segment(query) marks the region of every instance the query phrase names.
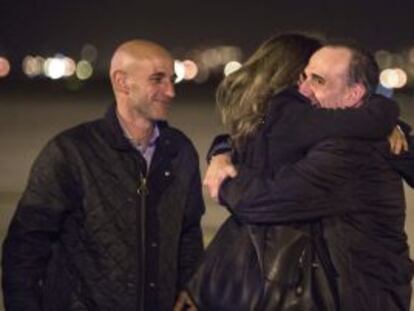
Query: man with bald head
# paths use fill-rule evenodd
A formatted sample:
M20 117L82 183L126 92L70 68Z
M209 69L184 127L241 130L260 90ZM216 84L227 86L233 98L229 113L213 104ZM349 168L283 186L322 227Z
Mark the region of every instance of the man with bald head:
M108 110L104 118L85 123L63 132L52 139L42 151L33 165L27 187L18 205L3 246L3 287L6 310L118 310L172 310L180 290L191 274L203 251L200 219L204 211L197 153L189 139L182 133L166 124L169 108L174 97L174 69L172 57L164 48L152 42L141 40L133 40L120 45L114 53L110 67L110 78L116 102Z

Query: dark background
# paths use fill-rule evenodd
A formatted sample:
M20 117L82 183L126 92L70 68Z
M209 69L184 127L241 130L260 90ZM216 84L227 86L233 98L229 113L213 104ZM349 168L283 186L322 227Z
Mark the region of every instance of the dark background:
M284 31L305 31L321 34L331 38L353 38L373 50L385 49L394 52L414 46L413 26L414 0L380 1L289 0L271 1L167 1L148 0L144 1L118 0L0 0L0 55L5 55L17 64L28 53L38 53L50 56L58 52L77 57L82 46L87 42L97 46L99 53L98 67L104 71L114 47L124 40L139 37L157 41L174 51L181 52L197 46L223 44L240 46L246 56L261 42L273 33ZM19 72L15 65L12 74Z

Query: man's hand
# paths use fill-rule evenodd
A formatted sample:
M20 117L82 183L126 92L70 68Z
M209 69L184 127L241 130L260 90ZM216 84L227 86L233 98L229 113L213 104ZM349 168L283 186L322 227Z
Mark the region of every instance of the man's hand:
M175 305L173 311L185 311L183 310L190 311L197 311L197 309L195 305L189 296L187 292L184 291L180 292Z
M388 136L388 140L390 144L390 150L392 154L398 155L403 151L408 151L408 143L405 136L404 132L401 130L400 126L396 125L393 130L392 133Z
M221 185L224 180L228 177L235 177L237 174L236 168L234 166L231 161L230 153L223 153L225 154L220 154L213 156L208 167L204 178L203 185L207 188L212 199L218 202L218 193Z

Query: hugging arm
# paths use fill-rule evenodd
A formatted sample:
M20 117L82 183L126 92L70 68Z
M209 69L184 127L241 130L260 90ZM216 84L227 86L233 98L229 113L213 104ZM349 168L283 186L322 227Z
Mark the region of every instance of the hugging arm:
M242 221L250 223L281 223L313 219L330 215L336 215L351 211L360 209L361 206L350 203L347 194L352 184L353 173L356 165L352 155L358 152L348 147L347 142L339 142L335 140L329 140L320 143L309 151L306 157L294 164L285 166L277 175L272 178L260 176L257 172L246 167L240 167L237 177L226 179L219 190L220 202L228 208L230 212ZM338 200L338 196L343 199Z

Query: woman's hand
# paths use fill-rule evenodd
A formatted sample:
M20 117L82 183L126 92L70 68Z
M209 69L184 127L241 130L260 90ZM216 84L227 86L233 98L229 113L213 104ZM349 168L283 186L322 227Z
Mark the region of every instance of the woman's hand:
M204 177L203 184L208 190L210 197L216 201L218 201L218 195L220 187L222 183L225 179L229 177L234 178L237 174L236 168L232 163L230 153L224 153L213 156L207 169Z
M390 145L390 150L392 154L398 155L402 152L404 151L408 151L408 143L406 139L406 137L399 125L396 125L393 130L391 134L388 136L388 140Z

